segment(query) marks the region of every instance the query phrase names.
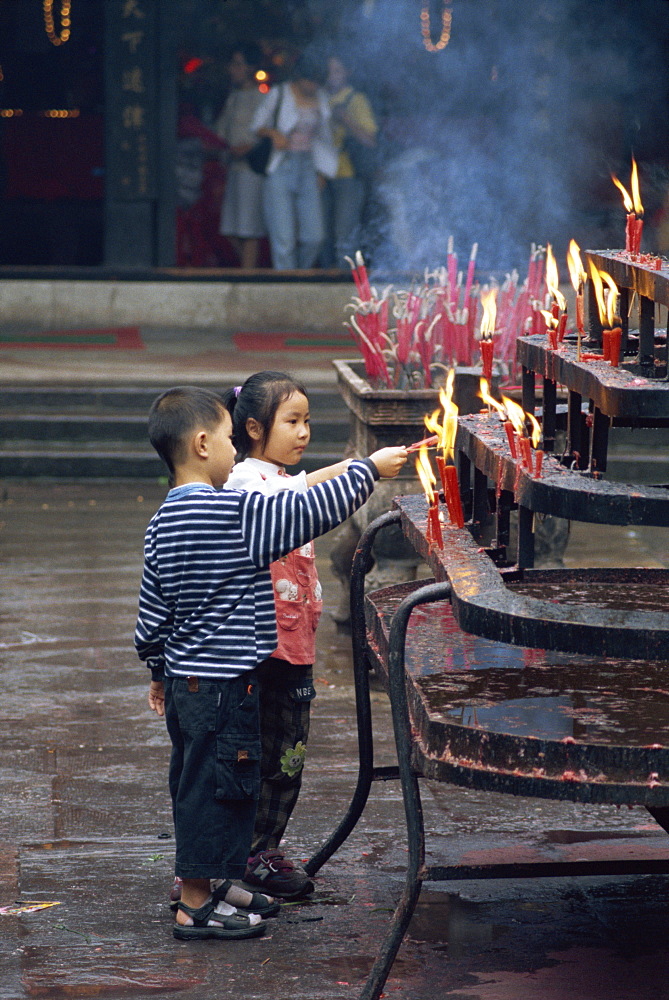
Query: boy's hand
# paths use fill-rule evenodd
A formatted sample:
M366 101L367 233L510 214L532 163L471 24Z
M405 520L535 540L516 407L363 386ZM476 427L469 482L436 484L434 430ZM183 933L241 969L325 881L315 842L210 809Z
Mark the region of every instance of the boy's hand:
M149 689L148 700L150 709L156 712L158 716L163 717L165 714L165 706L164 685L162 681L157 681L151 680Z
M382 478L394 478L406 462L408 458L408 454L405 446L398 446L382 448L369 456Z

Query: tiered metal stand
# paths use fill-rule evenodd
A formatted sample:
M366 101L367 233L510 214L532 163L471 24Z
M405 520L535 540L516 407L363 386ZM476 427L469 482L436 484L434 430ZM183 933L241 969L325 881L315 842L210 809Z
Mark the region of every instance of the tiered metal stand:
M669 493L665 486L643 487L604 481L609 427L669 425L669 384L666 380L666 337L650 327L654 311L645 302L669 303L669 275L648 270L616 255L590 254L613 275L621 288L641 295L639 336L624 332L623 359L618 370L600 361L577 362L575 343L551 352L543 337L522 338L517 349L523 368L524 409L533 411L536 374L543 378L544 465L537 480L512 458L496 413L461 417L456 447L467 528L444 527L443 548L427 540L427 504L419 495L395 499L394 509L371 524L360 541L353 567L351 602L360 763L357 786L347 814L327 842L305 867L314 874L349 835L363 810L373 781L400 777L410 851L404 891L360 1000L376 1000L380 994L418 899L423 880L669 872L667 860L426 866L419 776L483 790L579 802L643 805L669 832L669 618L669 570L534 570L533 521L538 512L594 523L669 526ZM432 581L398 585L364 596L364 581L376 532L396 522L435 575ZM399 767L374 767L369 682L371 666L389 690ZM567 389L567 443L561 455L550 454L558 422L558 386ZM511 513L518 510L518 547L512 564L507 558ZM481 525L492 518L496 521L496 539L489 548L480 548ZM597 345L598 331L593 323L588 351Z

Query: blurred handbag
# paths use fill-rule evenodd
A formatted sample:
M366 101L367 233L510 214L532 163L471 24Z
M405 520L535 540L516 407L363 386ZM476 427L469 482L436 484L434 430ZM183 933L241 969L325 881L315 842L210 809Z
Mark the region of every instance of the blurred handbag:
M246 160L250 168L256 173L261 175L265 175L267 171L267 167L273 150L273 143L271 137L263 135L246 155ZM273 118L272 128L276 130L283 93L283 85L280 86L278 99Z
M246 160L250 168L256 173L264 176L273 150L272 139L268 136L263 136L256 144L246 155Z

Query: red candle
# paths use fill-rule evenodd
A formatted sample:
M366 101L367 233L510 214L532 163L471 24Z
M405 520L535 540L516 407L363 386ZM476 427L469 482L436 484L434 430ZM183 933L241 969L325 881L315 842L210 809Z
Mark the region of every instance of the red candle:
M557 329L552 326L547 329L549 341L549 345L551 350L557 350L558 342L558 336Z
M532 459L530 443L529 439L525 437L521 437L520 442L522 454L523 466L524 464L531 474L532 472Z
M511 421L508 420L504 422L504 427L507 437L512 457L515 459L517 458L517 451L515 442L514 431Z
M453 510L448 512L452 522L456 524L458 528L464 528L464 518L461 501L456 467L453 465L446 467L445 471L446 475L446 479L449 485L449 491Z
M602 358L606 361L610 360L611 350L611 330L602 330Z
M445 473L446 465L445 458L437 454L436 459L441 481L445 500L448 505L447 490L447 482Z
M541 478L542 467L544 454L544 450L536 449L534 453L535 457L535 467L534 478Z
M480 340L480 346L482 365L482 373L484 378L490 383L492 379L492 370L494 347L494 343L492 338Z
M620 354L622 331L621 327L614 327L609 333L609 358L610 362L613 367L618 367L620 359Z
M562 342L566 331L567 314L565 311L560 317L557 332L557 340L558 344Z
M639 218L634 220L634 248L633 252L638 255L639 254L643 228L643 218Z
M626 240L625 247L626 251L632 253L634 244L634 233L636 217L634 213L628 213L626 219Z
M428 512L428 524L431 534L431 540L440 546L438 547L443 547L443 541L439 517L438 500L436 494L433 494L433 500L431 500Z

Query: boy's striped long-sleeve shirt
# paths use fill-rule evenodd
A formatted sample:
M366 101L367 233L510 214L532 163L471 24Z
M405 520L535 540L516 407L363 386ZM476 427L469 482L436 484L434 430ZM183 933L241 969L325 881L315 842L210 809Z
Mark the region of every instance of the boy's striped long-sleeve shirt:
M144 563L135 640L138 655L151 668L153 678L188 675L228 679L250 670L273 653L277 645L276 619L269 563L340 524L368 499L378 474L371 460L355 460L344 474L314 486L304 493L287 490L273 496L216 489L198 482L172 489L150 522L145 536Z

